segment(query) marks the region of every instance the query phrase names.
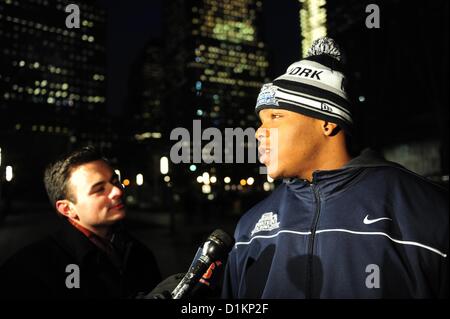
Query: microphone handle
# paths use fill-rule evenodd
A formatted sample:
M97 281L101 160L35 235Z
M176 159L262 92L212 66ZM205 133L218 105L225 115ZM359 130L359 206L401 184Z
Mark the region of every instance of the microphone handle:
M175 288L171 294L173 299L181 299L189 293L193 289L195 285L204 273L205 273L209 266L208 260L210 259L205 256L201 256L190 270L186 274L183 278Z

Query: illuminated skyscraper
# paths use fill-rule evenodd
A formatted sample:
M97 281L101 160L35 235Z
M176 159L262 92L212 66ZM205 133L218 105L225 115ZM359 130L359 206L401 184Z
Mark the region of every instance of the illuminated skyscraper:
M194 119L201 120L202 128L217 127L223 132L224 128L248 128L256 125L257 119L254 109L256 98L263 83L269 80L267 76L268 63L266 49L261 32L262 20L262 1L244 0L223 1L205 0L194 0L190 1L168 1L165 8L166 22L166 42L167 58L165 75L168 91L166 102L170 110L171 124L190 128ZM217 169L219 181L222 174L228 174L227 169L235 168L229 173L234 183L238 186L240 178L247 178L252 174L258 174L249 168L244 173L232 165L227 166L211 164L203 168L213 174Z
M302 40L302 57L306 56L308 50L314 40L327 35L327 21L326 4L326 0L300 0L301 7L300 12L300 21Z
M203 119L209 119L214 126L239 126L243 127L249 124L253 124L256 118L251 109L260 88L266 79L268 64L259 26L262 7L262 1L239 0L220 2L209 0L200 1L176 1L170 2L167 12L169 16L167 23L169 34L177 36L169 36L168 49L174 58L171 73L174 77L168 79L180 85L180 80L185 81L189 91L194 98L191 105L180 106L185 110L189 108L193 117Z
M41 167L57 153L64 151L82 140L89 141L100 138L95 129L107 134L108 126L100 115L105 112L106 74L105 36L106 12L92 1L77 1L80 11L80 28L66 28L66 18L70 13L65 12L66 6L73 2L62 0L35 0L31 1L5 0L0 2L0 141L4 146L6 160L20 167L15 175L25 184L32 180L37 181L41 180ZM26 154L41 154L29 161Z
M66 17L70 14L65 12L65 7L72 2L61 0L53 1L41 0L22 2L14 0L7 0L0 3L0 40L2 44L0 76L0 81L2 89L2 108L8 107L8 111L19 110L23 113L23 108L29 107L33 111L45 112L47 107L57 110L72 109L103 109L105 104L105 11L91 4L79 3L81 21L79 29L74 28L70 29L65 26Z

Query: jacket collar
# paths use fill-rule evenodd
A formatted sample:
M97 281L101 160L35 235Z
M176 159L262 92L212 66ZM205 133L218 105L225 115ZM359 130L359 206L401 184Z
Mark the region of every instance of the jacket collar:
M375 151L369 148L367 148L362 151L360 155L354 158L346 164L343 168L350 168L357 167L359 168L364 167L377 167L386 166L399 167L400 165L396 163L386 160L382 155Z
M333 170L318 170L313 172L313 178L312 182L296 178L286 179L284 181L288 188L294 191L299 191L305 189L309 186L314 185L318 188L321 195L327 196L336 194L343 190L362 174L366 171L365 168L376 167L384 167L386 166L399 167L398 164L385 160L380 154L370 149L364 149L358 156L349 161L346 165L341 168Z
M81 264L88 258L101 252L100 248L84 233L75 227L67 220L63 220L58 231L54 234L52 236L59 245L67 252L74 257L77 263ZM131 247L131 241L128 235L123 230L123 225L119 222L115 227L111 240L111 244L124 260L125 261Z
M90 255L96 254L99 250L89 239L86 235L72 225L65 219L61 221L59 230L52 235L53 239L69 254L76 260L78 264L82 264L85 259Z

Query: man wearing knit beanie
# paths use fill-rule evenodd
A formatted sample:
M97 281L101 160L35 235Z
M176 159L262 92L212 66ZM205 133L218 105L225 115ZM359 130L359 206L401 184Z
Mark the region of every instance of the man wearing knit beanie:
M322 38L315 42L306 58L289 66L286 73L276 78L273 82L264 85L257 99L256 110L263 124L257 132L256 136L260 143L260 160L267 166L269 175L274 178L279 177L298 177L304 179L311 180L313 171L319 167L323 170L340 168L350 160L350 156L347 150L345 134L350 134L352 125L352 118L350 104L344 88L345 80L340 51L332 39ZM267 137L270 133L269 129L278 131L282 140L275 142ZM293 149L292 145L298 145Z
M261 125L256 133L259 144L260 161L267 166L268 176L284 180L270 196L243 215L236 228L235 235L236 244L229 256L225 272L223 298L444 298L449 296L448 265L449 226L448 221L448 191L409 171L400 165L387 161L373 151L365 150L358 156L351 158L345 138L352 133L354 116L345 88L346 83L340 50L331 38L323 38L315 41L304 59L290 65L285 73L263 87L257 99L256 110L261 120Z

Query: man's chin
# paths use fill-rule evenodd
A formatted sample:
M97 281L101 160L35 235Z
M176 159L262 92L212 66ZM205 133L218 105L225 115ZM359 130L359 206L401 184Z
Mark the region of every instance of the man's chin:
M109 211L111 220L116 221L118 221L124 219L126 216L126 212L125 208L121 208L123 209L113 209Z
M267 175L273 179L275 180L276 179L282 177L279 175L281 175L277 167L274 167L270 165L268 165L266 166L267 170Z
M270 177L274 180L281 179L297 178L298 177L296 174L292 174L285 172L287 171L282 171L279 169L275 169L271 170L268 166L267 173L267 175Z

